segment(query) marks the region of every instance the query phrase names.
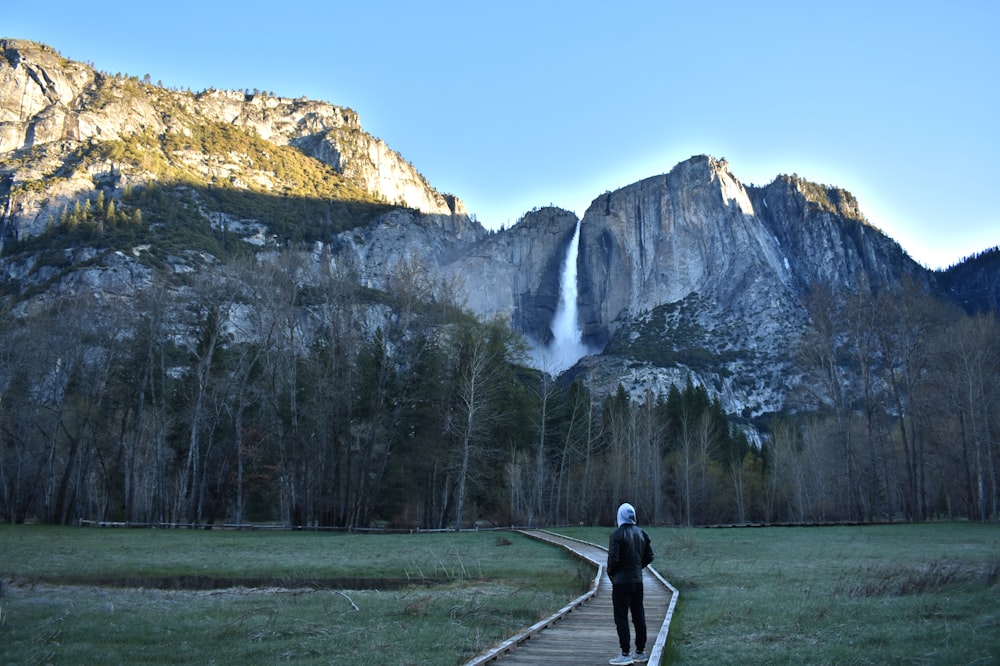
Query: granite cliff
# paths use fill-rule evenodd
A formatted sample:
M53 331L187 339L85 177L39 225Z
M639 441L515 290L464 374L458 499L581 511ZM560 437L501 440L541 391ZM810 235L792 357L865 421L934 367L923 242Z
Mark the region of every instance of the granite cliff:
M208 90L197 93L169 90L135 78L102 73L85 64L68 60L47 46L22 40L0 39L0 155L6 156L0 169L0 197L4 198L3 223L6 237L39 235L59 215L62 208L104 187L110 197L125 188L165 178L284 195L295 188L296 175L285 175L266 161L270 155L256 155L244 141L212 151L207 145L204 128L219 128L278 147L290 147L333 168L346 184L375 200L429 214L468 216L463 203L457 197L436 192L416 169L382 142L363 131L355 111L323 102L275 97L266 93Z
M0 212L3 290L14 312L55 294L90 292L126 299L153 283L178 284L178 276L214 269L250 246L262 262L279 248L298 249L315 272L328 272L385 295L403 286L430 301L455 300L481 318L500 316L533 341L545 344L558 300L561 265L578 220L574 213L550 207L532 210L508 230L489 232L469 216L459 198L436 191L413 167L381 141L366 134L353 110L323 102L281 98L259 92L169 90L134 78L104 74L84 64L66 60L44 44L0 39ZM613 392L620 383L636 397L691 380L712 388L729 411L749 417L780 410L798 378L788 371L787 353L809 322L803 297L814 284L849 290L892 288L909 279L946 299L940 277L914 263L898 244L868 223L849 192L785 175L764 186L744 186L724 160L698 155L662 174L596 197L580 222L577 306L585 344L603 352L583 358L566 376L580 377L599 393ZM950 271L949 293L996 304L996 274L982 261L975 272ZM369 333L393 318L385 299L358 318Z
M808 321L802 299L812 284L825 284L834 288L865 289L898 286L905 275L930 285L931 277L892 240L867 223L850 193L783 175L764 187L745 187L730 170L726 161L697 155L666 173L597 197L583 216L580 255L580 309L585 341L607 347L601 362L590 361L608 391L618 375L632 377L632 391L660 391L691 376L716 388L732 411L764 412L780 408L785 390L796 378L782 376L787 354Z

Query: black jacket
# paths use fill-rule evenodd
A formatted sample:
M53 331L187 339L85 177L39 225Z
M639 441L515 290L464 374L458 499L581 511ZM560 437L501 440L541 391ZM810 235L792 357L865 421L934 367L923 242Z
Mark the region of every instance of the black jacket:
M654 557L649 537L647 533L636 525L627 523L622 525L615 530L611 536L608 553L607 572L613 584L635 582L642 582L642 569L653 561Z

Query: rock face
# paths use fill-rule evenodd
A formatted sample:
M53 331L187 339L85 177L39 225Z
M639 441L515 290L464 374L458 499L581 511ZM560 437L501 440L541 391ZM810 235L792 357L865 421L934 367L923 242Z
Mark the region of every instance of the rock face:
M92 85L97 75L92 69L82 64L66 61L49 47L19 40L1 40L0 45L0 154L25 147L61 140L65 138L78 139L78 123L73 108L82 90Z
M668 174L644 180L596 199L586 211L581 228L580 304L585 338L602 343L615 329L616 319L632 316L655 305L677 301L692 293L712 294L723 306L733 305L749 286L760 292L781 287L787 274L774 242L754 222L753 207L745 189L728 170L727 164L702 156L680 164ZM758 282L766 276L767 285Z
M509 230L491 235L464 251L455 259L447 263L445 269L459 284L468 308L482 317L502 316L510 321L513 328L540 343L547 343L551 337L550 326L558 303L560 272L567 245L571 240L577 221L576 214L550 206L528 213Z
M857 288L861 283L876 288L898 284L904 275L929 287L931 279L927 271L911 260L897 243L877 229L867 224L855 198L849 193L841 189L817 185L795 177L781 176L765 187L746 189L753 205L754 215L777 243L792 279L790 286L800 293L811 284L824 283L834 288Z
M320 160L332 165L347 178L365 190L383 198L390 203L418 210L425 213L447 215L451 214L469 215L462 201L453 195L442 194L433 189L413 166L403 160L382 141L362 132L355 115L354 124L334 125L303 137L292 139L291 143Z
M764 188L744 188L723 160L700 155L678 165L667 174L647 179L595 199L584 216L581 229L579 303L585 342L607 347L603 358L586 362L583 371L606 390L630 376L632 392L661 391L692 376L701 383L712 384L730 411L756 413L781 408L784 391L795 379L781 376L786 354L808 321L802 299L811 285L818 283L854 289L898 285L905 275L929 284L931 278L891 240L865 222L852 196L842 191L783 176Z
M467 215L464 204L452 195L440 194L417 171L384 143L364 132L355 111L322 102L274 97L265 94L210 90L197 94L166 89L133 79L105 75L86 65L64 59L49 47L24 40L0 39L0 156L30 156L18 170L0 168L0 196L5 197L4 221L9 231L21 237L40 234L62 206L94 190L94 179L117 171L114 161L90 164L86 170L64 168L74 146L93 141L113 141L146 133L155 137L170 133L190 137L198 125L220 123L245 131L279 146L291 145L337 169L345 179L377 199L432 215ZM237 164L215 165L206 163L197 168L208 177L225 176L236 182L253 177L252 170ZM202 156L185 154L177 158L200 160ZM45 181L44 193L33 183ZM135 185L148 180L138 173ZM69 172L56 179L54 173Z
M578 221L574 213L554 208L533 209L511 228L491 234L469 218L460 199L440 193L388 146L364 132L353 110L320 102L230 91L178 92L130 79L108 76L32 42L0 39L0 227L20 239L42 233L61 209L107 190L109 199L157 179L144 151L90 150L85 160L76 156L85 148L103 147L128 137L184 137L193 140L208 127L236 134L234 142L267 141L265 148L222 156L182 141L157 155L202 177L206 191L219 179L235 190L250 183L280 193L279 171L267 154L290 147L332 167L349 186L398 208L381 216L313 235L312 264L385 293L400 289L423 299L456 298L480 318L500 316L537 343L547 343L558 300L561 266ZM751 416L780 409L794 377L788 375L786 354L808 322L802 298L815 283L848 289L893 287L907 277L932 289L941 283L972 310L997 306L996 251L940 277L914 263L894 241L866 223L855 199L848 192L783 175L764 187L743 187L724 161L698 155L669 171L595 198L580 223L577 302L585 345L604 352L585 358L571 371L599 394L614 391L621 382L634 396L691 380L712 387L728 411ZM60 249L60 257L28 252L13 257L0 255L0 276L9 294L43 293L63 288L107 293L126 300L132 291L164 277L138 259L142 248L116 249L79 246ZM254 243L275 231L242 210L228 210L209 195L192 204L212 231L222 227ZM154 264L173 274L195 271L216 261L199 249L178 249ZM357 316L366 331L391 316L385 303ZM291 235L316 221L292 216Z
M851 195L789 178L779 178L765 188L745 188L730 171L726 162L700 155L676 166L670 173L645 180L595 199L587 211L582 223L580 305L587 339L604 342L616 329L616 323L657 305L675 302L695 293L710 298L720 310L737 317L758 319L765 337L789 324L794 304L811 283L822 282L835 286L853 286L862 280L873 286L897 283L901 271L912 276L921 274L920 266L908 259L896 243L865 223Z
M650 178L596 198L582 219L578 269L579 309L585 344L605 353L583 360L574 371L600 392L613 392L622 381L633 394L666 391L671 383L682 384L690 378L712 387L729 411L752 415L779 409L795 377L786 376L787 354L808 322L802 298L814 283L850 288L897 286L905 275L929 284L932 279L891 240L867 224L849 193L782 176L764 188L745 188L723 161L700 155L678 165L668 174ZM401 213L389 216L342 240L346 251L333 251L334 262L347 257L366 285L387 289L387 276L397 273L402 256L435 270L462 295L465 306L480 317L503 316L518 331L543 344L551 339L550 325L556 309L561 265L577 221L576 215L553 207L530 212L506 232L478 235L448 231Z
M398 209L380 217L366 226L339 234L329 246L329 263L336 273L350 275L362 285L370 288L391 291L396 280L403 279L412 280L415 273L426 274L429 283L422 287L429 295L442 296L441 292L446 286L441 279L446 275L443 265L451 257L465 252L468 247L487 236L484 229L464 215L425 215L408 210Z
M445 288L464 307L482 318L502 317L515 329L542 344L551 338L550 326L559 298L559 280L563 257L578 220L575 213L547 206L528 213L515 225L504 232L488 233L462 215L423 215L401 210L383 216L364 227L340 234L330 248L330 260L335 270L352 274L363 286L391 291L393 282L404 274L427 271L435 277L428 289L439 298Z

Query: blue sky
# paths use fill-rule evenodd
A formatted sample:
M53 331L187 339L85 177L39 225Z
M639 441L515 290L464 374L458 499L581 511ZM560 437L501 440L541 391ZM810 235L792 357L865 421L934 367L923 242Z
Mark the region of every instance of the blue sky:
M697 153L727 158L735 175L745 184L765 184L784 172L847 189L857 196L867 217L921 263L937 269L1000 243L996 162L1000 148L1000 2L975 0L946 2L851 0L827 3L718 1L554 2L510 0L502 2L208 2L136 3L113 0L93 5L39 1L8 3L0 14L0 35L44 41L71 59L91 62L100 70L143 76L180 88L260 89L291 97L306 96L356 109L364 127L414 164L437 189L458 195L485 226L509 226L530 208L552 204L582 213L595 196L659 173Z

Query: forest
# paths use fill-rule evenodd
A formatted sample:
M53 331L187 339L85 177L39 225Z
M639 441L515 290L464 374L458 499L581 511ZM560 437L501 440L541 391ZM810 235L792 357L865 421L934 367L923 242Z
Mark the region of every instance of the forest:
M786 411L750 421L725 413L710 388L690 381L659 395L593 395L579 379L570 382L527 367L527 345L503 320L477 321L416 265L403 265L385 292L362 288L351 277L320 269L309 254L284 250L264 259L248 256L186 275L178 286L158 282L128 299L80 290L73 296L48 295L30 308L8 309L0 319L0 518L8 522L80 523L110 521L132 524L204 526L269 524L308 528L452 528L493 525L609 524L619 501L639 506L642 522L659 525L755 524L905 521L936 519L1000 520L1000 326L994 314L968 315L909 285L892 294L862 290L839 293L818 286L805 296L813 323L798 347L788 350L792 390Z

